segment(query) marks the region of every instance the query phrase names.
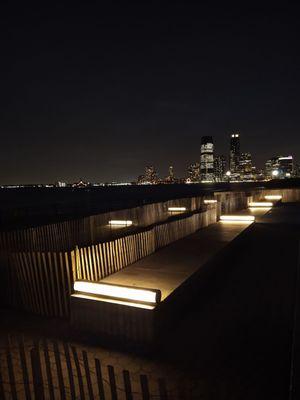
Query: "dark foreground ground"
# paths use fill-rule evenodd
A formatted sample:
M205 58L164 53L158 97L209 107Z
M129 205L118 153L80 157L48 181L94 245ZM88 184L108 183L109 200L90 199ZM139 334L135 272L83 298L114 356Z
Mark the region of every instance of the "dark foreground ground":
M152 376L163 374L172 390L182 391L182 399L281 399L300 399L300 313L299 300L300 288L298 275L299 270L300 206L291 204L276 208L260 223L253 224L236 246L232 246L215 264L212 273L204 279L199 290L199 294L185 314L163 340L159 349L148 356L141 356L109 350L94 344L88 346L86 342L69 331L67 326L53 321L42 321L35 317L28 317L15 313L2 312L2 334L21 332L30 338L45 336L76 343L77 346L87 348L89 353L103 359L109 364L138 373L142 372Z

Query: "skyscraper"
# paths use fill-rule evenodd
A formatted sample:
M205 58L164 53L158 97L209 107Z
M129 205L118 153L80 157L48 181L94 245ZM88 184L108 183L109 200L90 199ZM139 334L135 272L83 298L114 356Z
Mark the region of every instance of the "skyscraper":
M226 167L226 160L224 156L220 155L221 156L215 156L214 159L214 170L215 178L216 182L220 182L225 181Z
M201 150L200 167L200 171L201 181L207 181L211 182L214 181L214 148L213 141L211 136L203 136L201 142Z
M239 163L240 168L240 172L244 174L251 173L252 171L252 158L250 153L241 153Z
M239 166L240 178L243 181L253 181L255 177L256 169L252 165L252 158L251 153L241 153L239 162Z
M229 167L232 174L233 173L238 173L239 171L240 150L240 138L238 133L234 133L236 134L231 134L230 147Z
M286 157L280 156L274 157L268 160L267 161L265 165L265 173L266 177L272 179L272 178L281 179L288 178L292 177L294 173L294 169L293 156L289 155L291 156L284 156Z
M200 165L197 161L196 163L192 164L188 167L188 181L191 182L196 183L200 181Z

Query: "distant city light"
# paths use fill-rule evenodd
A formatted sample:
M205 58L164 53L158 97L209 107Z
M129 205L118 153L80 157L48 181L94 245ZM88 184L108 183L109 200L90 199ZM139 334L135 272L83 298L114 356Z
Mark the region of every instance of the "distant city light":
M231 171L228 170L226 173L226 175L228 178L231 174Z
M109 223L109 225L114 226L130 226L134 223L130 220L110 220Z
M272 172L272 176L277 177L279 175L279 171L277 170L273 170Z
M271 202L249 202L249 207L272 207L273 205L273 203Z
M168 211L186 211L186 207L168 207Z
M280 200L282 199L282 195L266 195L265 198L267 200Z
M74 281L74 290L78 292L86 293L91 294L108 297L114 299L120 299L130 301L134 301L153 304L158 304L161 299L161 294L160 290L152 289L137 288L129 286L125 286L103 283L92 282L86 281Z
M279 157L278 160L292 160L293 158L293 156L288 156L284 157Z
M255 221L255 217L251 215L221 215L220 217L220 221L229 222L251 222Z

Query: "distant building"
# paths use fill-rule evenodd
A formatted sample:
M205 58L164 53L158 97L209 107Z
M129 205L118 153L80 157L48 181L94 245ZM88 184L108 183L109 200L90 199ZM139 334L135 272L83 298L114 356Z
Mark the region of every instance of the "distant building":
M294 169L293 156L289 155L291 156L277 156L272 158L268 160L267 161L265 165L265 174L267 179L283 179L290 178L294 176Z
M291 156L281 157L278 158L279 168L279 173L281 178L290 178L293 176L294 168L293 160L293 156L289 155Z
M197 163L191 164L188 168L188 178L187 178L190 183L198 183L200 180L200 163L196 162Z
M215 180L214 173L214 149L213 140L211 136L203 136L201 142L201 147L200 170L200 176L201 182L212 182Z
M278 158L280 157L273 157L266 161L265 166L265 175L266 179L272 179L274 171L278 171L279 167Z
M176 180L174 174L174 170L173 166L169 166L169 173L167 177L165 178L164 182L167 183L175 183Z
M293 172L294 177L295 177L299 178L300 176L300 165L297 163L298 164L294 164L294 174Z
M240 172L244 174L251 173L252 171L252 158L250 153L241 153L239 163L239 168Z
M58 187L66 187L67 185L67 183L65 182L59 181L55 183L55 186Z
M154 184L158 183L158 179L156 171L154 167L155 166L150 165L145 167L145 174L138 177L138 184Z
M217 182L221 182L226 180L226 160L224 156L220 155L221 156L215 156L214 159L214 171L215 179Z
M85 182L81 180L72 184L72 187L77 188L84 188L90 185L88 184L90 183Z
M239 133L233 133L235 134L231 134L230 145L229 165L229 168L232 174L239 173L240 150L240 137Z

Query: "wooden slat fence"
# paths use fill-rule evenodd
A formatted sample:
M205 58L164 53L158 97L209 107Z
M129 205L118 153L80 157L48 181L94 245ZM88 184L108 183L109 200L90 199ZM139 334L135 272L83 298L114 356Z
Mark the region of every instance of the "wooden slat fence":
M11 258L16 277L16 283L19 289L21 299L20 306L26 310L41 315L51 317L69 317L70 300L69 300L72 289L73 279L72 265L75 265L74 256L74 251L70 252L49 252L45 253L37 252L22 252L12 254Z
M76 248L76 258L75 279L99 280L120 270L127 266L152 253L156 250L155 245L154 230L150 230L127 236L108 242L102 243L92 246L80 248Z
M49 317L69 318L70 298L74 280L83 279L97 281L120 270L144 257L153 253L158 249L194 232L203 227L215 221L215 209L163 224L158 225L148 230L120 238L113 241L101 243L92 246L76 248L75 250L64 252L14 252L10 258L10 266L9 270L11 274L10 284L12 288L10 291L14 297L19 296L18 303L11 300L11 304L16 304L30 312Z
M208 225L216 221L216 210L212 209L199 213L193 214L192 216L154 226L154 227L146 231L123 237L114 241L99 244L93 246L78 248L76 251L76 263L74 279L100 280L109 275L116 272L163 247L177 240L195 232L199 229Z
M126 369L117 368L112 365L106 365L98 358L83 349L70 344L47 339L30 341L22 336L11 336L6 337L5 343L0 343L0 400L17 400L70 399L91 400L95 399L108 400L142 400L146 399L167 400L176 400L183 399L182 392L178 398L176 386L168 388L165 379L158 377L150 377L145 374L131 372Z
M0 232L0 249L7 251L5 252L16 251L63 251L73 249L76 244L83 242L83 237L87 236L87 234L84 230L84 223L83 219L62 222L31 228L24 229L20 230Z

